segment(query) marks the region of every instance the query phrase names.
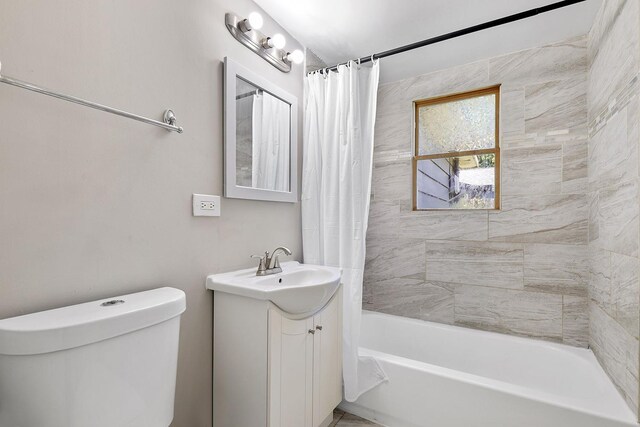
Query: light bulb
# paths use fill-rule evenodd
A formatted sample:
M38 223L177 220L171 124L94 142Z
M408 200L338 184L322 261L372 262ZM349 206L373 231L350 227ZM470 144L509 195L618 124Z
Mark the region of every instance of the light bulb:
M263 19L261 15L257 12L251 12L248 17L248 20L250 25L252 29L258 30L262 28L263 24Z
M302 63L304 59L304 55L302 51L297 49L292 52L287 53L286 58L287 61L292 62L296 64L300 64Z
M273 47L277 49L282 49L285 47L286 43L286 39L282 34L278 33L271 38L273 43Z

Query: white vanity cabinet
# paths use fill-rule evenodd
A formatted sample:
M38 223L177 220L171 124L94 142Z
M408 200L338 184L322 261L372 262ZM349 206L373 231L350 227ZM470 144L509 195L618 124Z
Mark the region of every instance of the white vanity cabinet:
M278 309L269 310L269 354L268 361L269 383L269 427L320 427L327 417L340 402L342 397L341 342L341 314L340 299L337 295L318 313L312 317L298 320L288 318Z
M283 311L270 301L263 301L223 292L214 292L214 427L325 427L331 422L333 410L342 400L342 292L339 288L326 305L312 315L302 316L293 316Z

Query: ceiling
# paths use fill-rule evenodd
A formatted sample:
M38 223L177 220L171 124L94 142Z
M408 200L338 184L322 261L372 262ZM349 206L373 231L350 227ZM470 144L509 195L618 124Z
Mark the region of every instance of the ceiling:
M555 2L554 0L298 0L253 0L292 35L329 65L372 54ZM589 30L602 0L586 0L588 1L526 19L386 58L381 60L381 82L389 82L477 60L586 34Z

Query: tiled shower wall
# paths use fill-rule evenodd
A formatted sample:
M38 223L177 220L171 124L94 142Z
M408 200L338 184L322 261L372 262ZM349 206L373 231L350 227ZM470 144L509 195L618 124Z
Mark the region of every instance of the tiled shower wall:
M640 293L639 276L639 263L640 232L639 219L640 199L638 194L639 176L639 90L638 75L640 68L640 9L638 0L616 1L606 0L589 35L588 52L590 68L588 82L589 154L588 160L589 180L589 233L590 277L589 281L590 345L601 363L634 411L638 412L639 304Z
M580 346L588 345L588 186L587 163L588 136L587 125L587 40L585 36L550 45L522 51L384 85L379 88L371 210L368 234L363 305L365 309L439 322L544 339ZM446 211L411 212L411 161L412 101L490 86L502 83L501 143L502 151L502 209L498 211Z

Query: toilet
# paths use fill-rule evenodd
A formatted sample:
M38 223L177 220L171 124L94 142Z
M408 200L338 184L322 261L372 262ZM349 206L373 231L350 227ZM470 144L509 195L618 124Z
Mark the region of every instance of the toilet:
M180 318L186 307L184 292L173 288L166 287L148 291L0 320L0 427L168 427L173 419Z

